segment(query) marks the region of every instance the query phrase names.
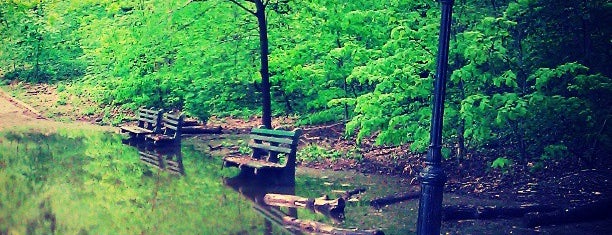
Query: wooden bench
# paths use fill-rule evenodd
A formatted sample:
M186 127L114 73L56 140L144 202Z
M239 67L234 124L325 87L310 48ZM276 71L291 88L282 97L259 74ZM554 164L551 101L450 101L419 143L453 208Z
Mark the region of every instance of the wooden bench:
M143 108L140 108L138 112L138 116L137 120L138 122L136 126L120 126L121 133L128 133L132 136L141 137L145 135L157 133L161 133L161 123L163 110L155 110Z
M183 125L184 119L184 114L172 114L164 113L162 118L163 128L163 132L150 134L145 136L146 141L152 141L154 145L160 145L169 143L179 145L181 141L181 134L182 134L181 130Z
M223 158L223 167L238 167L241 171L241 175L249 177L257 175L261 175L268 178L276 183L280 184L295 185L296 154L299 138L301 134L301 129L297 129L290 131L275 129L275 130L260 128L252 128L250 135L249 147L253 150L252 156L227 156ZM279 162L281 155L286 159L283 163Z

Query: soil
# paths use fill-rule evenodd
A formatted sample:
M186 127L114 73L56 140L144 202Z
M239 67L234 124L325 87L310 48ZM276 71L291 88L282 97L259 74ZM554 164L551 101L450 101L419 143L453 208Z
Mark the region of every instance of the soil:
M559 159L549 164L541 170L532 172L530 167L533 162L516 163L508 173L490 169L490 155L496 152L492 151L487 153L472 153L460 162L454 159L443 162L448 179L444 192L470 196L478 198L527 203L553 204L562 207L578 206L595 201L612 199L612 159L605 154L588 163L574 158ZM356 154L362 158L349 158L326 159L310 162L300 162L301 166L318 169L349 170L365 173L394 176L414 185L419 185L418 172L423 168L425 155L411 152L408 145L396 146L379 146L374 144L374 137L367 139L357 146L354 138L345 136L343 123L300 127L304 130L299 149L312 144L337 152ZM112 127L102 127L92 124L101 119L99 114L84 115L76 111L79 105L73 106L69 99L63 108L72 111L56 112L52 115L61 120L73 120L74 122L58 122L50 120L36 110L50 110L57 109L58 90L49 85L21 85L27 95L24 99L37 108L16 99L0 89L0 131L13 128L27 126L45 130L52 130L58 127L81 126L85 125L106 130L116 130ZM242 119L238 118L214 118L209 119L208 126L222 126L225 134L246 134L253 127L261 123L259 118ZM273 123L274 127L295 127L295 117L275 117ZM232 148L238 146L222 146Z

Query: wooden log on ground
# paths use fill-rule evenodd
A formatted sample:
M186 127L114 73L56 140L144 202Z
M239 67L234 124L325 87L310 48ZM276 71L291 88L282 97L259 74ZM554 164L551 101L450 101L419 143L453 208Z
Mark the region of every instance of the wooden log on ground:
M291 207L295 207L306 208L322 212L328 214L344 214L345 202L344 198L339 198L331 200L326 196L319 198L306 198L293 195L275 194L266 194L264 197L264 201L267 205L274 206Z
M222 134L222 127L220 126L210 127L212 126L183 126L182 129L182 133L185 134Z
M582 206L565 209L556 210L552 212L537 212L527 213L524 218L525 225L531 227L556 224L562 224L598 220L612 217L612 199L608 199L587 204Z
M420 191L408 191L410 192L399 193L387 196L380 198L374 199L370 201L370 206L377 208L378 208L400 202L412 199L419 198L421 194Z
M283 216L282 220L285 225L289 225L307 233L326 234L351 235L384 235L383 231L377 230L369 230L349 229L339 228L326 224L314 221L297 219L289 216Z
M195 119L187 118L186 118L183 123L184 126L199 126L203 124L199 121Z
M353 196L357 194L359 194L364 192L367 190L364 188L355 188L357 189L347 191L341 194L339 197L345 199L343 200L347 201Z
M532 204L523 204L525 205L513 206L491 206L469 205L453 205L451 206L447 205L443 206L442 219L446 221L451 220L478 219L488 219L511 218L523 217L526 214L532 212L550 212L558 209L558 208L550 205Z

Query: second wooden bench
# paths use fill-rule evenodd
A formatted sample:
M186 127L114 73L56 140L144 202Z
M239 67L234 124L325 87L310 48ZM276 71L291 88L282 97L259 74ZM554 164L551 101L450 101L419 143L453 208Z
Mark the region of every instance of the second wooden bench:
M226 156L223 160L223 167L238 167L241 171L241 175L261 175L268 178L276 183L291 185L295 184L295 179L296 157L297 147L301 133L301 129L296 129L292 131L280 130L276 129L274 130L262 128L254 128L251 130L249 146L253 151L252 156ZM284 156L285 162L280 162L280 158Z
M184 114L174 114L164 113L162 118L163 128L163 132L156 134L150 134L145 136L146 141L152 141L153 144L158 145L167 144L171 144L180 145L181 141L182 128L184 120Z

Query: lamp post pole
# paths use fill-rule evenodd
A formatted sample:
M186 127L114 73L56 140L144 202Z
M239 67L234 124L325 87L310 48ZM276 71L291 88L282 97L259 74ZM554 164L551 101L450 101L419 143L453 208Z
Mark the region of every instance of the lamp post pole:
M425 163L426 165L419 175L421 180L421 195L419 203L419 211L417 225L417 234L422 235L440 235L443 190L446 179L445 173L441 165L441 160L442 156L441 151L442 133L445 93L447 74L450 34L453 0L438 0L442 5L442 9L437 62L437 75L435 79L435 85L430 134L430 143Z

